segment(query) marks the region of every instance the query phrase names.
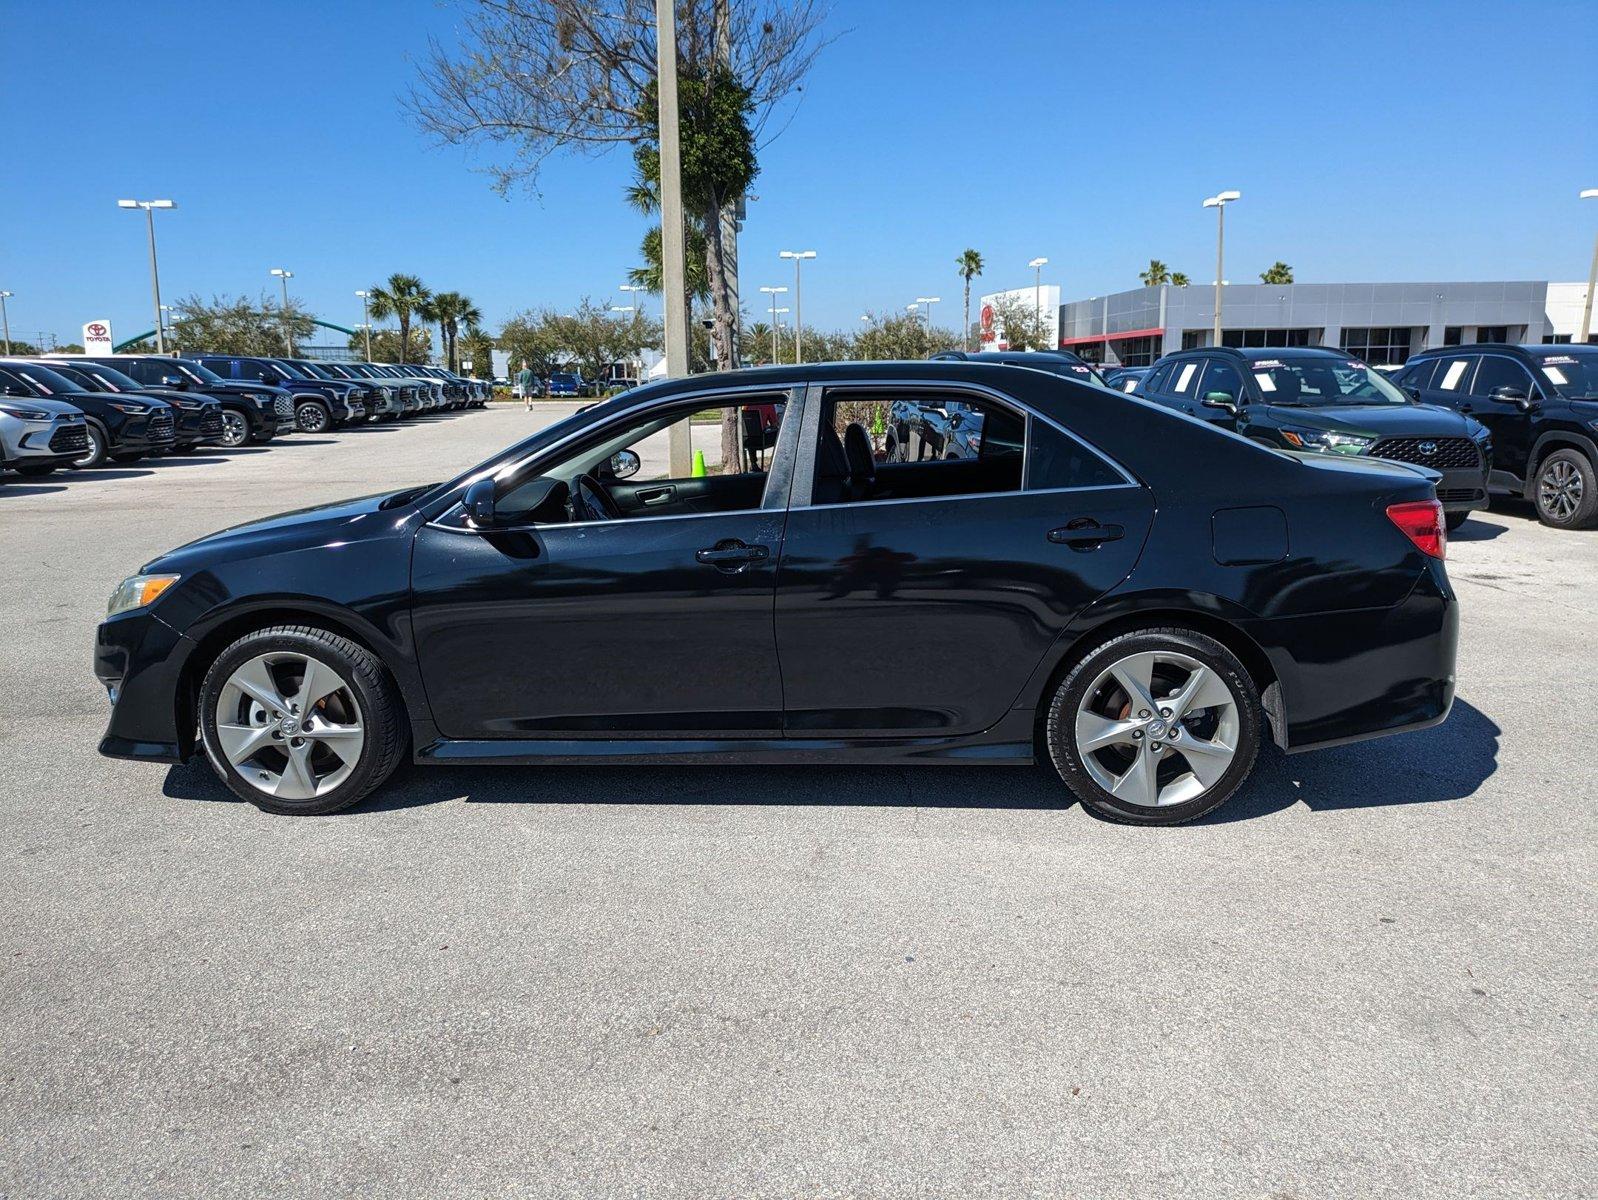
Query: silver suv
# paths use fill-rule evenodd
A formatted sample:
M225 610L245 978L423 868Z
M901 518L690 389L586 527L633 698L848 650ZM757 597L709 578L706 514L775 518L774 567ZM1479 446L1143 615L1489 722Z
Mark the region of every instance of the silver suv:
M56 400L15 395L0 382L0 472L8 468L30 476L46 475L58 468L70 465L89 452L87 425L83 413L72 405Z

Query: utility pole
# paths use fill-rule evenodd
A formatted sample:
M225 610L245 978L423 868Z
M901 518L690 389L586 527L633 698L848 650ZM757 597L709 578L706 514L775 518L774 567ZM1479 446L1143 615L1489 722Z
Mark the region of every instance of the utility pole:
M689 339L685 271L685 235L681 183L681 171L677 57L674 0L655 0L659 113L665 361L668 378L689 375ZM692 470L690 422L676 421L669 428L669 459L673 477L686 478Z
M1598 287L1598 236L1595 236L1594 251L1588 279L1579 339L1580 344L1587 344L1590 338L1592 313L1595 287ZM1598 188L1582 190L1579 198L1598 199Z
M9 320L6 308L6 300L15 294L10 291L0 290L0 325L3 325L3 335L6 355L11 355L11 340L9 330ZM42 350L42 340L39 348Z

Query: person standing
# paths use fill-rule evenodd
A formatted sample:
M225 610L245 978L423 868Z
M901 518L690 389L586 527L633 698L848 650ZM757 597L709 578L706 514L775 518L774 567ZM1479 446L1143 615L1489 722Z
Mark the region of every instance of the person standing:
M535 378L525 358L515 378L515 391L524 398L524 406L525 410L531 411L535 388Z

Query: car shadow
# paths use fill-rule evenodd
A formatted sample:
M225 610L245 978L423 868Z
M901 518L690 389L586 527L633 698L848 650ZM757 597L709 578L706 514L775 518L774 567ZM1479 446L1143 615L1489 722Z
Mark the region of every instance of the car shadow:
M1458 529L1451 531L1447 534L1448 541L1464 543L1492 541L1510 531L1508 527L1468 518Z
M280 446L321 446L338 444L336 438L323 438L309 437L299 434L274 440L271 448L276 448Z
M10 479L0 480L0 499L10 496L28 496L48 494L68 490L66 482L49 484L29 483L20 483Z
M844 766L439 767L404 764L377 794L350 812L377 813L447 802L638 805L706 805L1047 810L1069 807L1074 801L1050 768ZM1264 749L1250 781L1221 809L1198 825L1266 817L1303 802L1312 812L1448 801L1470 795L1496 770L1498 726L1473 706L1459 700L1446 723L1433 729L1291 757L1271 747ZM242 803L218 779L202 755L168 770L161 790L172 799Z
M89 480L136 478L153 474L153 469L146 467L92 467L74 470L68 477Z

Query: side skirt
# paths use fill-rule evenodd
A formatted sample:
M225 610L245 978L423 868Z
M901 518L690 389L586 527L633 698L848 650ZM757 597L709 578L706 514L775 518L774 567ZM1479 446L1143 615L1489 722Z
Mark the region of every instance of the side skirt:
M876 765L944 763L954 765L1030 765L1035 761L1032 740L976 743L970 738L861 739L774 737L758 739L548 740L438 740L419 749L413 759L418 763L447 765L456 764L620 765L673 763L685 765L735 764L752 765L849 764Z

